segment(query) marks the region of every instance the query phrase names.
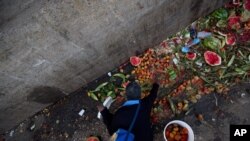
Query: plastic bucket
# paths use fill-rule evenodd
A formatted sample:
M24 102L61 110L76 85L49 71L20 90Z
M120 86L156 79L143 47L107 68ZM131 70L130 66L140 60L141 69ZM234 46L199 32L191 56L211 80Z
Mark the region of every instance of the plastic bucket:
M163 134L165 141L168 141L166 136L165 133L168 126L172 124L177 124L185 128L187 128L188 132L188 140L186 141L194 141L194 134L192 129L186 122L178 120L174 120L170 122L165 126L163 133Z

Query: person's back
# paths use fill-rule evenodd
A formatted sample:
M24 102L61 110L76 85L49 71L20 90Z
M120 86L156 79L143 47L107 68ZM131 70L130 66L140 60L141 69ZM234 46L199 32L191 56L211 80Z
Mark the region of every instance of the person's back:
M132 132L135 136L135 141L152 141L153 139L153 132L151 126L150 115L153 103L157 95L158 88L158 84L154 84L149 96L139 101L140 97L140 88L138 91L138 86L140 86L136 83L132 83L127 86L126 90L127 96L128 101L125 102L122 107L118 109L114 115L110 114L106 107L105 109L100 112L103 116L104 123L105 123L108 129L110 136L120 128L127 130L132 122L134 115L135 115L138 104L139 102L140 104L140 108L139 113L133 128Z

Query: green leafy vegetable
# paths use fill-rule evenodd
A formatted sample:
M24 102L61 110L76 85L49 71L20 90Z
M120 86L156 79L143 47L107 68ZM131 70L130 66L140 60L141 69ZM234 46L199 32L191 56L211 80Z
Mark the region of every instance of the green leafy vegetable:
M225 20L219 20L216 24L217 27L221 28L225 28L227 25L227 21Z
M168 72L169 74L170 80L174 80L177 76L176 72L172 69L171 68Z
M229 67L233 64L235 57L235 55L233 55L227 65L227 67Z
M246 10L243 11L245 12L243 12L241 17L241 21L244 22L248 21L250 18L250 11Z
M174 115L176 113L176 109L174 104L171 98L167 97L169 98L167 98L170 105L171 109Z
M117 77L118 77L122 78L123 82L125 82L126 76L124 74L120 73L117 73L112 76Z
M107 94L107 96L112 96L110 97L115 98L116 95L115 95L114 91L109 91Z
M98 97L92 92L88 92L88 95L93 99L97 101L98 101Z
M105 82L101 84L93 91L98 91L102 88L106 86L108 83L109 82Z

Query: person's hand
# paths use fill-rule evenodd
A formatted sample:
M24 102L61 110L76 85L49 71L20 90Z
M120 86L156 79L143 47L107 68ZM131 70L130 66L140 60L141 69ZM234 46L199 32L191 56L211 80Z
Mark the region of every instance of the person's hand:
M159 84L159 80L160 74L159 72L154 72L153 77L153 83L155 83Z
M102 105L97 105L97 108L99 112L103 111L105 107Z

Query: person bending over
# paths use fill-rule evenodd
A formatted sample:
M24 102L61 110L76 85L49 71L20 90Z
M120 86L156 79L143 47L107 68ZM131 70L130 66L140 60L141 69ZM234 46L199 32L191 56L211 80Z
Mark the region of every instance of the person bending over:
M150 115L153 104L157 96L157 93L159 86L157 83L154 83L149 95L141 100L141 88L138 83L137 83L133 81L128 84L126 88L126 97L127 101L113 114L111 114L109 110L106 107L100 106L97 107L99 111L100 111L103 118L103 121L107 128L110 135L114 133L120 128L127 130L128 130L129 127L131 123L136 112L137 107L140 102L140 107L139 112L132 130L132 132L135 136L135 141L153 141L153 133L152 126L150 118Z

